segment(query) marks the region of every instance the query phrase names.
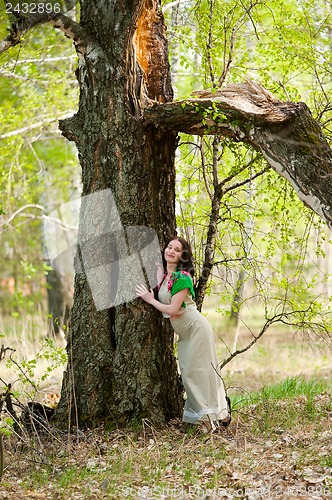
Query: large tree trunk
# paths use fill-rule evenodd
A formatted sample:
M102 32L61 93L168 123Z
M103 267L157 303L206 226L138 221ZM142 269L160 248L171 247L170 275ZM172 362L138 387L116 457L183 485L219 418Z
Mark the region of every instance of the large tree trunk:
M76 115L60 124L63 134L76 143L82 168L83 195L111 188L123 226L146 226L155 228L162 245L166 235L175 233L175 182L174 159L176 144L176 133L170 133L145 122L141 119L141 109L147 97L164 103L172 99L167 49L163 19L157 0L135 1L107 4L90 0L82 1L81 24L90 35L85 46L77 46L79 58L78 79L80 87L79 111ZM103 418L117 425L123 425L132 419L146 417L156 422L164 422L181 415L182 407L182 396L178 381L176 362L173 353L173 337L171 329L159 313L139 299L105 310L97 311L85 272L78 272L76 276L74 298L68 342L68 366L64 377L61 399L56 415L58 422L68 422L68 412L72 424L96 424Z

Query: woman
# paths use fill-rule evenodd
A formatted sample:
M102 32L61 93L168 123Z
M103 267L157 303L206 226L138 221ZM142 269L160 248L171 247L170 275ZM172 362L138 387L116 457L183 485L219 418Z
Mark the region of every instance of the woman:
M168 241L163 252L163 261L166 272L161 279L158 296L159 300L155 299L153 291L148 291L144 285L139 285L136 290L138 296L161 312L163 316L170 319L173 328L178 337L178 357L182 381L187 395L182 421L194 424L200 424L203 432L214 431L220 421L225 425L230 422L230 411L226 398L223 382L218 372L218 364L214 342L212 328L207 320L197 309L194 301L195 297L192 278L194 271L192 261L192 254L188 243L183 238L175 236Z

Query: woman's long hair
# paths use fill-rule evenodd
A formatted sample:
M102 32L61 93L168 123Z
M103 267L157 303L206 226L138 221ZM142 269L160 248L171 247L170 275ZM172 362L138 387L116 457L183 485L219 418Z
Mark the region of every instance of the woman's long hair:
M184 270L190 273L193 278L194 276L194 272L193 257L190 245L184 238L177 236L173 236L168 239L163 249L162 253L162 257L164 269L166 272L167 264L164 255L165 250L170 242L175 240L179 241L182 245L182 250L181 259L177 267L177 270Z

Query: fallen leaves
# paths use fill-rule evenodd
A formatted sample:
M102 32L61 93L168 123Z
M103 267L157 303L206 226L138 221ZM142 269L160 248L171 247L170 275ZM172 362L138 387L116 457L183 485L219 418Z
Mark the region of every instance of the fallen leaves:
M100 430L92 431L77 439L71 439L71 446L67 449L67 442L58 438L51 443L49 437L43 441L44 447L36 453L26 445L22 449L14 436L5 440L6 467L3 482L0 486L0 500L14 500L22 498L51 500L86 499L90 500L132 498L190 499L203 498L236 500L240 498L253 499L283 498L292 499L332 499L332 437L330 405L330 394L316 397L317 419L306 415L307 401L302 397L296 398L294 405L299 413L299 418L294 420L289 427L285 426L289 402L278 405L277 411L283 426L278 421L266 431L258 432L257 419L263 418L259 406L235 414L230 427L208 437L184 433L178 421L172 422L168 428L160 430L145 426L139 431L119 430L108 434Z

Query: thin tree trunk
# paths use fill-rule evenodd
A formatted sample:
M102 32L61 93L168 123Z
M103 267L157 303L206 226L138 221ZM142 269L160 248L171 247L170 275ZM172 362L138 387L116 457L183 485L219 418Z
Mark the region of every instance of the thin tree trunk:
M56 270L50 270L47 274L46 279L48 287L47 288L48 312L50 316L49 321L49 326L48 335L50 337L59 335L60 331L63 327L65 322L65 316L69 317L66 314L67 304L66 304L61 282L61 278L59 274Z
M247 197L247 218L244 225L244 232L242 237L244 257L242 261L235 285L233 299L231 307L230 322L236 326L236 334L234 340L234 349L235 351L239 333L239 319L240 309L242 304L246 274L246 264L249 259L252 241L253 228L254 224L252 202L253 193L255 188L252 185L252 180L248 186Z
M246 273L244 268L241 267L236 280L232 302L231 306L230 317L230 324L237 326L239 319L239 314L243 297L244 282Z

